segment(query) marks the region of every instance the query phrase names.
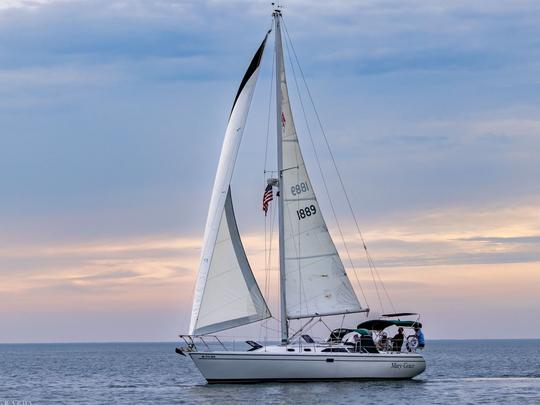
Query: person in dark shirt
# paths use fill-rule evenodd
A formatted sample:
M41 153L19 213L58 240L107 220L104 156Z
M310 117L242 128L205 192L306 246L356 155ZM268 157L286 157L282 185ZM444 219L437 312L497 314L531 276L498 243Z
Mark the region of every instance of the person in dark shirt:
M361 343L362 351L368 353L379 353L379 352L376 347L371 334L367 334L369 335L362 335L361 338Z
M395 351L400 352L403 344L404 339L404 335L403 333L404 329L401 327L398 328L398 333L392 338L393 346L393 351Z

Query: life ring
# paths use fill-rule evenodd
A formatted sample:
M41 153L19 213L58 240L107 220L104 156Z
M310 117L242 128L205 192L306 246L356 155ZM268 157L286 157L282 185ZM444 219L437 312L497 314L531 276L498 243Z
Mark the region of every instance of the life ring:
M407 347L411 349L415 349L418 348L418 343L419 345L418 338L415 336L409 336L407 339Z

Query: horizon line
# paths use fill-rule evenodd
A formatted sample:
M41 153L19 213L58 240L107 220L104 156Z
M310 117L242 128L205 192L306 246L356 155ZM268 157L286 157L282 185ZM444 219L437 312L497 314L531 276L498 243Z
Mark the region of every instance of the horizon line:
M52 342L0 342L0 346L5 345L44 345L67 344L146 344L169 343L173 343L182 342L179 338L178 340L135 341L76 341L68 342L64 341ZM521 341L540 340L540 337L533 337L529 338L458 338L436 339L426 339L426 341L436 342L447 341ZM233 342L244 341L244 339L230 340L220 339L224 342ZM279 339L275 340L269 340L268 343L279 342Z

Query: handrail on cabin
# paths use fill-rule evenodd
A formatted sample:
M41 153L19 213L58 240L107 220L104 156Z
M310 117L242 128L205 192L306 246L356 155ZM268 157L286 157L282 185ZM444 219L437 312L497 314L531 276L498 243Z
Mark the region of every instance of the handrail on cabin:
M203 344L207 351L211 351L210 344L204 339L213 339L224 349L222 350L228 351L227 347L223 343L218 336L214 335L179 335L179 337L183 339L187 346L185 349L179 349L185 351L199 351L199 348L197 346L197 341Z

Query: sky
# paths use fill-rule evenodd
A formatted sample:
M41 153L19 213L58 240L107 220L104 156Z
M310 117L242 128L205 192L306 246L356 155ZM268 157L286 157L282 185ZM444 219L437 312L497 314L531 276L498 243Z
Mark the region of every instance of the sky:
M0 0L0 342L170 341L188 329L192 295L213 178L231 105L242 75L271 22L270 2L231 0L171 1L161 0ZM540 338L540 297L540 4L536 1L503 1L333 0L320 2L293 0L284 3L284 21L294 44L370 252L397 310L421 312L426 338ZM264 183L264 162L273 44L269 42L232 183L239 228L257 280L264 284L264 219L260 207ZM360 284L348 267L355 290L362 288L372 311L381 311L367 265L327 152L315 124L313 136L351 252ZM292 101L302 147L323 212L330 212L291 78ZM275 288L277 268L271 267L270 288ZM337 236L336 223L328 216L329 230ZM268 297L275 313L277 297Z

